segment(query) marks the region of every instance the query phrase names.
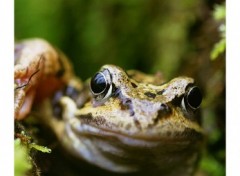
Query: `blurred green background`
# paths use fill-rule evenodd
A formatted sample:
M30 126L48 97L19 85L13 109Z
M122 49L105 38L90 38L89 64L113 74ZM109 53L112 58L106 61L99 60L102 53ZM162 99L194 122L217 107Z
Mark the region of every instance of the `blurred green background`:
M115 64L126 69L137 69L149 73L153 73L160 70L168 80L179 75L186 75L194 77L203 92L204 100L202 105L203 111L203 124L208 138L203 159L200 165L203 173L211 175L225 175L225 53L220 52L214 60L210 58L214 45L224 37L219 30L224 24L224 19L218 19L213 13L222 13L221 8L224 8L224 0L202 0L198 1L188 0L179 1L157 0L129 0L125 1L119 0L50 0L15 0L15 41L27 38L39 37L45 39L63 51L73 62L75 71L83 80L91 76L104 64ZM223 4L219 10L220 4Z
M83 78L89 77L104 64L109 63L118 65L126 69L133 68L149 72L153 72L160 70L168 77L174 77L180 65L180 60L184 58L188 52L196 52L196 48L189 40L192 31L196 27L198 21L205 15L209 15L209 9L204 9L207 1L199 1L185 0L180 3L174 2L154 0L130 0L126 1L116 0L106 0L102 1L94 0L91 1L83 0L15 0L15 40L26 38L39 37L44 38L65 52L73 61L76 72ZM209 3L209 7L205 7L210 9L214 2Z

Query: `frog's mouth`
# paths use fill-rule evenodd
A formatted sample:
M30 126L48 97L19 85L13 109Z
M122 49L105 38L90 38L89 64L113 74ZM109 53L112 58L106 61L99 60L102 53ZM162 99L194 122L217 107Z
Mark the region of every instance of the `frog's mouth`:
M109 125L104 119L96 121L91 118L85 118L81 117L79 117L79 122L72 125L72 130L77 134L80 136L95 137L93 138L111 139L121 141L121 143L132 146L136 146L140 147L141 146L145 147L150 146L156 146L162 143L167 144L165 143L172 144L181 144L185 143L186 145L202 140L202 133L193 129L187 128L180 132L169 132L159 133L159 129L157 133L147 131L149 130L132 133L130 131L114 129L110 126Z

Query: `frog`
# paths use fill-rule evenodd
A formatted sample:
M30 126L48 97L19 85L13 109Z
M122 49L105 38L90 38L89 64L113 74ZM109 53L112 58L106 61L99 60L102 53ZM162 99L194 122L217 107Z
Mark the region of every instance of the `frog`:
M57 136L63 148L72 156L78 160L83 160L94 166L110 173L118 174L143 175L147 174L154 175L193 175L200 157L204 136L199 113L199 108L202 100L202 96L200 90L195 84L194 80L189 77L177 77L167 82L160 80L161 76L157 75L153 76L137 71L126 72L120 67L113 65L104 65L92 78L87 80L85 84L85 91L84 96L89 95L80 104L76 103L78 98L73 99L70 95L63 96L59 99L62 109L62 117L60 120L53 117L52 116L54 107L50 108L44 117L51 117L45 120ZM40 110L41 112L50 107L50 103Z
M56 136L64 151L74 158L75 163L79 161L83 161L91 165L97 170L95 176L99 170L106 175L114 175L118 174L123 175L174 175L183 176L193 175L196 170L203 146L204 136L204 131L201 126L200 106L202 101L202 95L193 78L182 76L166 81L160 72L154 75L146 74L137 70L130 70L126 71L119 66L107 64L103 66L90 78L84 81L75 76L68 59L63 57L64 64L58 68L65 71L58 79L63 86L51 91L51 95L45 96L39 104L33 110L35 115L42 123L50 128ZM15 69L15 73L22 73L21 70L25 70L23 76L16 76L21 81L16 82L18 86L15 90L16 99L15 103L18 107L17 112L22 111L24 100L28 98L29 90L35 90L35 94L40 93L42 80L48 80L48 74L44 70L46 62L55 63L60 63L58 58L55 62L52 56L42 59L42 53L49 50L56 51L51 45L46 45L47 41L34 41L36 42L45 43L43 51L34 53L30 61L22 63L27 63L24 69ZM59 69L57 69L51 73L55 79ZM21 90L26 96L19 96ZM42 76L37 75L42 71ZM33 45L28 43L27 47Z

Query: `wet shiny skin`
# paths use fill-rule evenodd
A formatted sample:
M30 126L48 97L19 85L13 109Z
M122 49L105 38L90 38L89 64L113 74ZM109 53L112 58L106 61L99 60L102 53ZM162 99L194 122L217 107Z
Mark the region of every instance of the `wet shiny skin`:
M104 65L91 79L83 83L74 74L68 59L47 42L41 39L30 39L15 45L15 63L14 70L15 78L15 120L23 119L31 110L32 105L39 96L42 100L34 110L38 117L54 131L65 151L76 158L114 174L119 173L134 173L138 175L170 175L185 176L193 174L200 155L203 139L203 131L200 125L200 120L198 111L201 101L201 96L199 90L194 84L194 79L187 77L177 77L166 83L161 74L150 75L134 70L125 72L122 68L112 65ZM48 89L51 82L55 89Z
M137 71L132 71L128 74L119 67L112 65L104 65L100 71L104 73L109 85L107 89L103 91L103 94L94 94L92 86L88 81L85 85L85 92L84 90L85 101L81 101L81 104L77 103L77 98L74 100L66 96L62 97L60 101L63 108L62 121L52 117L50 125L59 138L64 148L75 157L108 171L120 173L150 173L153 175L192 175L199 157L203 136L203 132L200 126L197 114L197 110L190 107L184 103L183 99L194 85L194 79L187 77L178 77L166 83L158 79L158 75L153 76L144 74ZM45 112L50 116L52 112ZM80 92L79 97L83 97Z

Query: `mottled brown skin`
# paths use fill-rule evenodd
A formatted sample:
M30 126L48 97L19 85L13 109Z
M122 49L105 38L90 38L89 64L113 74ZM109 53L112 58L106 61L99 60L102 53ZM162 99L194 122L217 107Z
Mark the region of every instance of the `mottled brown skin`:
M103 102L94 96L89 97L88 101L79 106L70 98L66 96L60 99L63 106L63 120L57 120L53 117L48 123L59 138L64 148L75 157L108 171L118 173L127 173L159 175L193 175L199 156L199 153L202 145L203 133L199 123L199 118L197 118L195 112L188 111L181 106L181 100L190 86L194 85L194 79L186 77L179 77L161 85L162 81L158 81L157 85L153 85L154 81L148 79L138 78L143 82L138 82L130 77L119 67L111 65L104 65L101 70L108 69L114 90ZM52 116L50 109L44 113L46 118ZM47 109L47 102L45 102L41 112Z
M203 132L199 122L199 117L196 109L192 110L187 109L182 103L183 98L189 90L194 84L194 79L186 77L178 77L166 83L161 74L151 75L147 75L141 72L132 70L127 72L116 66L112 65L106 65L101 68L101 72L105 69L106 76L110 82L111 88L105 96L94 95L88 80L83 86L79 79L74 76L71 65L64 55L54 49L50 44L43 40L39 39L34 40L26 40L16 45L15 50L15 65L14 69L15 91L15 118L19 120L23 118L29 113L34 102L42 102L35 108L35 113L44 123L52 128L66 152L79 159L113 174L158 175L174 175L181 176L193 175L200 153L203 137ZM58 101L60 101L62 115L55 113L55 110L59 105Z

